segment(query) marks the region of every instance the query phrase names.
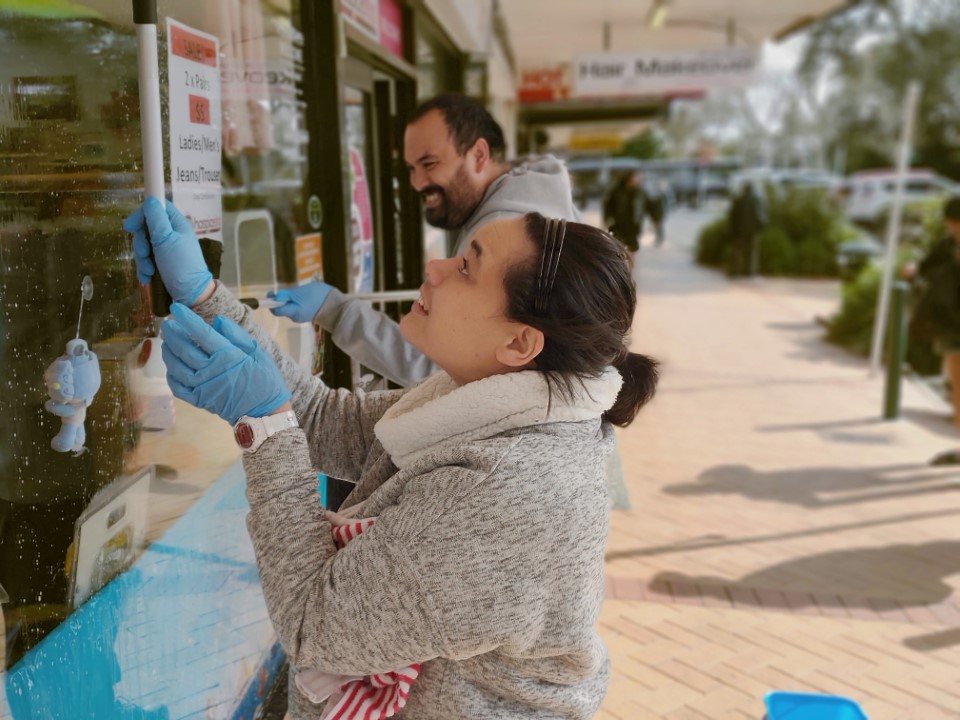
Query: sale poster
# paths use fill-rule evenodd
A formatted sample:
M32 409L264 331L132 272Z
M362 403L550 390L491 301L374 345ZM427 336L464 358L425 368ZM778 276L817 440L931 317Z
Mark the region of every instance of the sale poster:
M302 284L314 280L322 280L323 276L322 253L322 236L320 232L296 236L295 241L295 265L298 284Z
M351 190L351 287L353 293L371 293L373 289L373 222L368 183L362 156L356 148L351 147L349 150L350 160Z
M167 30L169 81L168 97L171 183L174 204L191 222L197 235L222 241L221 164L221 93L218 38L190 27L167 17Z

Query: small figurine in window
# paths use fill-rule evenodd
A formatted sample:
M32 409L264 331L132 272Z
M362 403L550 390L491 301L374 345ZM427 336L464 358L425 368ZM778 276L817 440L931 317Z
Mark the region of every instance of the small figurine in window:
M44 380L50 399L44 406L47 410L63 419L60 431L51 442L52 448L59 452L73 452L76 457L84 453L86 408L91 404L101 384L101 376L97 354L90 351L85 340L77 338L67 342L65 354L53 361L44 373Z

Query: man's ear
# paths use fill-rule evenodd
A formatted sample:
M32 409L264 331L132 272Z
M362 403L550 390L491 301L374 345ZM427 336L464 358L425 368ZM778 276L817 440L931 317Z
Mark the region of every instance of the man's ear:
M469 150L468 155L471 159L477 173L483 173L492 160L489 145L484 138L479 138Z
M544 346L544 336L542 331L525 324L516 324L511 335L506 342L499 346L496 351L496 360L507 367L518 368L525 367L533 363L542 351Z

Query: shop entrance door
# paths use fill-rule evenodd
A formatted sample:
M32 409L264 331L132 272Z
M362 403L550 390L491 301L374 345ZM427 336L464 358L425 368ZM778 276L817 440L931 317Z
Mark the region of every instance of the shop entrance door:
M347 168L345 180L349 217L346 254L349 262L348 292L367 299L396 319L415 297L422 278L422 255L419 237L419 203L410 189L402 156L403 119L412 109L413 81L407 82L350 56L346 61L342 103L344 115L344 140ZM387 382L354 361L351 374L353 386L368 389L387 386Z
M343 111L343 152L346 164L343 180L348 214L344 241L348 266L346 289L348 293L368 301L397 320L417 296L422 277L423 258L420 225L421 221L419 200L409 185L402 153L403 124L415 103L415 83L412 78L400 77L377 65L351 56L344 60L341 99ZM350 388L387 389L389 381L352 359L350 365ZM338 507L353 486L330 478L326 488L329 507Z

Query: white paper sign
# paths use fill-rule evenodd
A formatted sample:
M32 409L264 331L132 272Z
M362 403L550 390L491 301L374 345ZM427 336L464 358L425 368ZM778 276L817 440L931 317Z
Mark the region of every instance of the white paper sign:
M191 222L198 236L222 241L221 128L221 91L219 61L219 42L216 37L189 27L167 17L169 88L170 165L173 202Z
M575 95L579 97L602 97L700 92L716 88L726 88L743 86L753 81L758 62L758 52L751 48L722 49L675 52L619 53L584 55L577 58L574 65L574 79Z

